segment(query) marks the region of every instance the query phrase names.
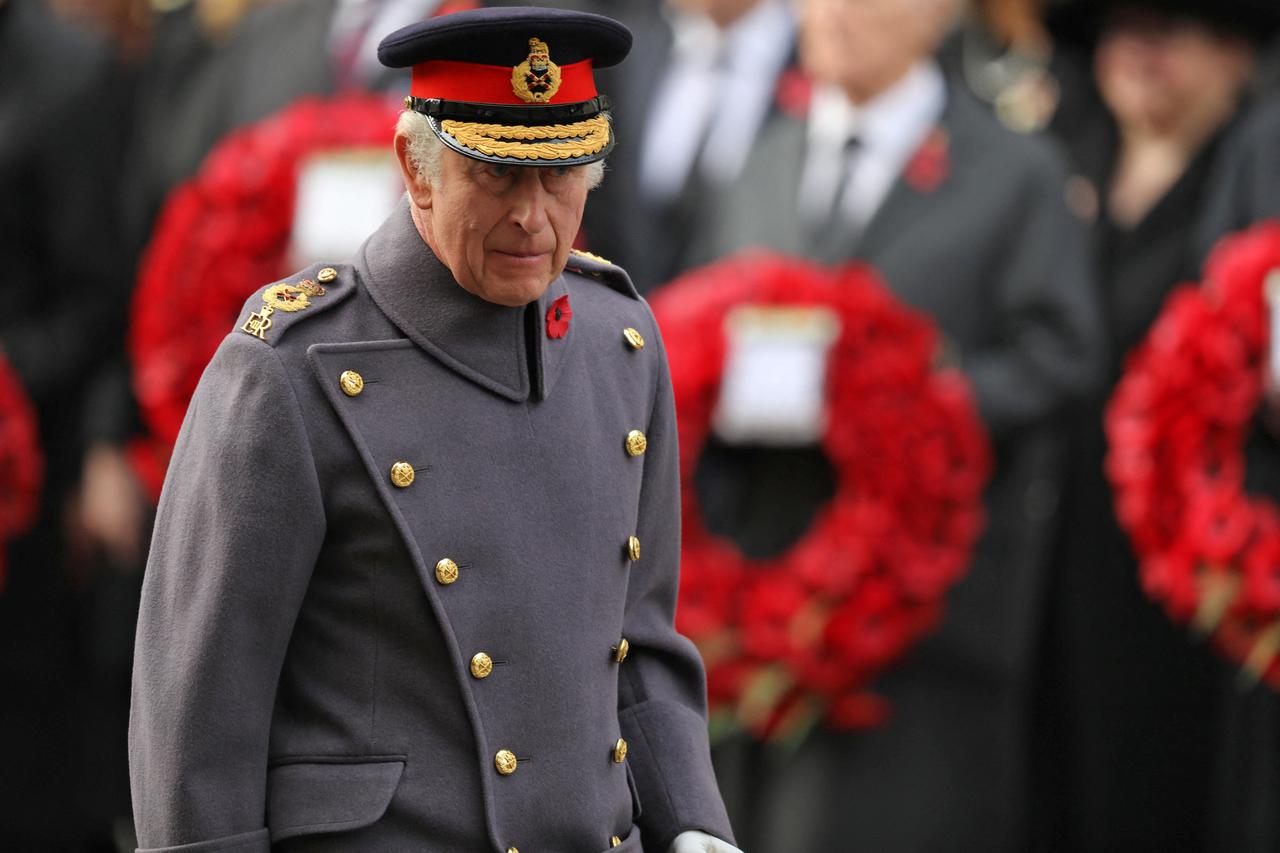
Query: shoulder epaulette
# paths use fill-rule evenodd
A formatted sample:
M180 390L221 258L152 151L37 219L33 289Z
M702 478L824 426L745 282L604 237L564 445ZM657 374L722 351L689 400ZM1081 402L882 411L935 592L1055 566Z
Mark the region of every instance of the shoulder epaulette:
M625 270L598 255L572 248L566 263L566 270L598 280L624 295L638 300L640 296Z
M270 344L275 344L289 327L338 303L355 290L355 274L349 265L336 266L316 264L298 273L260 289L247 301L237 322L237 330Z

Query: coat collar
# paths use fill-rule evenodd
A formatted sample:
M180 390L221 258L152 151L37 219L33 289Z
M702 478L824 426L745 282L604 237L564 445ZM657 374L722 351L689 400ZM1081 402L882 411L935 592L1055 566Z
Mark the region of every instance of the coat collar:
M478 385L514 402L523 402L534 396L544 400L551 392L556 374L575 335L572 322L564 338L550 340L546 334L545 314L553 301L568 292L563 275L557 276L537 302L514 308L492 304L464 290L424 241L414 225L406 198L386 221L363 245L355 265L374 302L407 337L450 369Z

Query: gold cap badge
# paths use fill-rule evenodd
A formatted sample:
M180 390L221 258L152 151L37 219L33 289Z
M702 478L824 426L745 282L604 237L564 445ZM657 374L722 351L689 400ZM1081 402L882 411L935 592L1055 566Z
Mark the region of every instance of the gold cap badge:
M514 93L526 103L547 103L555 96L561 85L561 68L550 60L548 44L537 38L530 38L529 43L530 51L525 61L513 67L511 81Z

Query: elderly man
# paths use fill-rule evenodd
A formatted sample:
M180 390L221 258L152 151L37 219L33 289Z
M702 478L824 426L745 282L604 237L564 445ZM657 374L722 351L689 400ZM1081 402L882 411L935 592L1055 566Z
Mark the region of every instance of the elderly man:
M140 847L168 851L734 851L707 752L703 674L697 652L673 628L679 538L676 432L664 351L650 312L617 267L570 253L588 192L613 144L606 99L596 93L591 70L623 59L631 34L611 19L580 13L522 9L468 12L413 25L383 40L380 59L413 69L413 87L394 139L408 198L350 263L311 268L256 293L210 364L191 405L162 496L139 626L131 735L133 790Z

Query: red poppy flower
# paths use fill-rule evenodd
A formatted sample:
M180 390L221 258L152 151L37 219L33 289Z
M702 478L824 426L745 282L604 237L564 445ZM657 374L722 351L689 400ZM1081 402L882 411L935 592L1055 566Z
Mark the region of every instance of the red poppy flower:
M786 69L779 75L775 91L775 100L777 105L784 113L797 118L805 118L809 111L813 94L813 84L810 78L799 68L793 66Z
M29 529L37 514L44 473L43 455L39 444L38 425L34 409L17 375L0 356L0 591L4 584L4 543Z
M572 312L569 302L568 294L556 298L546 312L546 328L547 336L552 339L559 339L564 337L567 333L572 316Z
M949 138L944 130L938 128L929 134L910 160L904 172L904 178L908 185L918 192L926 194L934 192L946 179L950 172Z

